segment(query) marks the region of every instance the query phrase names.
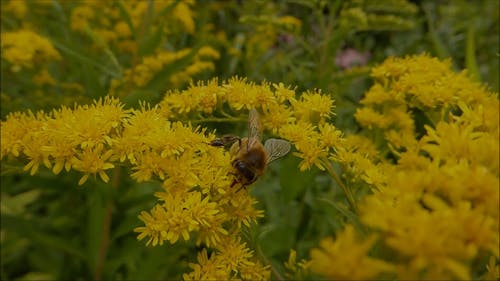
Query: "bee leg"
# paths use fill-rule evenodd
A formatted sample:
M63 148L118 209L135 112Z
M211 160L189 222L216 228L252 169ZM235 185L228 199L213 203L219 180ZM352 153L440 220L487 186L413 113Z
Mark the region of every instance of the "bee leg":
M239 137L230 135L226 135L218 139L212 140L209 144L213 146L219 146L217 147L225 146L228 144L235 143L233 142L238 141L240 145L241 144L241 140Z
M239 144L241 144L241 138L237 136L229 135L225 135L227 136L223 136L222 139L225 144L230 144L236 142L234 141L238 141Z
M245 189L246 191L246 185L240 183L240 187L234 192L237 193L242 189ZM231 186L232 187L238 183L239 183L239 182L235 180Z
M233 188L238 182L235 178L231 184L230 188Z

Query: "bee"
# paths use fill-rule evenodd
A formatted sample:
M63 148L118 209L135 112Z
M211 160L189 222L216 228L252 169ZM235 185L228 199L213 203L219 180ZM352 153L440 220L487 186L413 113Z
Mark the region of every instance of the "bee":
M238 182L243 188L253 183L264 173L266 168L269 163L288 154L291 148L290 143L285 140L270 138L263 145L261 141L262 135L262 127L257 110L253 109L249 111L248 130L248 137L242 138L230 135L211 141L209 145L216 146L224 146L233 143L229 151L233 159L231 163L236 172L236 177L231 186L232 187Z

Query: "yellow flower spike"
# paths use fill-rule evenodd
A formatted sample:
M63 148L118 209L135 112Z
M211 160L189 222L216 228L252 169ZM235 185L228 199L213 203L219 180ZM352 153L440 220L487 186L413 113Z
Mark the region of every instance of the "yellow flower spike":
M331 148L333 149L337 146L339 146L343 145L343 133L334 126L328 123L324 123L326 124L320 124L318 128L321 135L320 138L320 142L321 146L327 148L325 149Z
M207 250L203 249L202 251L198 253L198 264L190 263L188 266L194 270L191 273L183 274L183 279L186 280L229 280L230 276L221 260L217 258L215 254L212 253L210 257L208 257Z
M185 29L188 33L193 33L195 29L195 25L193 13L191 10L190 5L192 2L185 1L181 1L175 5L173 12L173 16L179 21L182 23Z
M384 261L372 258L367 255L375 242L375 236L371 236L365 239L360 239L354 230L353 226L347 225L345 229L339 234L335 240L328 238L321 241L320 245L321 249L311 249L311 269L315 272L320 273L330 279L350 279L359 280L376 279L382 272L394 272L395 266Z
M316 123L322 123L329 119L332 114L334 107L333 100L329 96L321 94L321 91L307 91L301 95L299 100L292 102L292 105L296 116L301 119L307 122Z
M299 166L300 171L304 171L310 169L313 165L324 172L325 168L321 162L321 159L327 157L327 148L323 147L322 145L318 143L318 138L311 138L306 140L302 141L296 143L296 146L299 151L292 154L303 159Z
M8 1L7 3L3 2L2 5L2 12L8 13L12 13L16 18L20 20L24 18L28 9L28 8L25 1Z
M32 68L41 62L44 63L49 61L60 60L61 58L60 54L53 46L49 40L29 30L18 30L20 31L8 32L2 32L1 49L1 56L12 65L10 70L17 72L24 68Z

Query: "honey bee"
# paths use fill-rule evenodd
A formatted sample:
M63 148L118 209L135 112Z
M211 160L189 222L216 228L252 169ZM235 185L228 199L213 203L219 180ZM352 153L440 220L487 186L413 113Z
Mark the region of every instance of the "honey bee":
M232 187L238 182L242 187L245 187L255 182L264 172L268 164L273 161L286 155L291 149L290 143L284 140L271 138L266 140L264 146L261 141L262 135L262 128L257 110L253 109L249 111L248 130L248 137L242 138L230 135L211 141L209 145L216 146L224 146L231 143L230 153L233 159L231 163L236 171L236 177L231 186Z

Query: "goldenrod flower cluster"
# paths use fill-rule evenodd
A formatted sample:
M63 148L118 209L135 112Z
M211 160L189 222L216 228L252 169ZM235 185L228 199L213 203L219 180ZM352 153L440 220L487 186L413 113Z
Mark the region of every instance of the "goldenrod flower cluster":
M0 43L1 47L1 55L2 59L10 63L10 70L17 73L23 69L31 69L38 65L42 65L47 62L61 59L59 52L55 49L49 40L30 30L17 30L19 31L3 32L1 34L2 39Z
M11 113L1 124L1 158L26 159L25 169L35 174L42 164L58 175L63 169L81 171L80 185L97 175L107 183L110 171L118 165L129 166L131 178L139 182L157 180L162 181L162 190L155 194L159 201L151 210L141 212L139 217L145 225L134 229L151 246L192 240L202 247L197 262L189 264L192 271L183 275L186 280L215 279L270 279L270 267L258 259L241 232L264 214L255 208L256 200L245 190L232 187L235 172L230 164L234 156L223 149L209 145L216 135L197 124L210 122L247 122L247 111L253 108L259 110L266 133L288 140L295 148L293 154L301 159L298 169L304 170L316 167L329 173L344 190L353 210L359 215L360 223L349 225L334 238L325 238L316 249L311 250L311 260L298 263L293 251L286 266L292 276L301 276L309 270L330 279L375 279L380 277L403 279L472 279L474 266L481 265L486 278L498 272L499 244L499 153L498 94L488 92L483 86L470 80L465 72L457 73L451 71L449 63L423 55L404 58L392 58L374 69L372 74L376 82L361 102L365 106L356 113L357 120L364 128L363 134L344 136L331 122L334 101L330 96L313 89L297 94L295 90L280 83L253 83L237 77L224 81L212 80L191 85L184 91L168 91L161 103L155 106L144 104L138 109L125 109L118 99L107 97L88 105L61 108L48 112ZM343 184L333 171L332 160L342 165L348 184ZM357 194L347 187L358 186L369 188ZM417 126L416 117L428 119L425 126Z
M142 212L139 217L145 225L136 229L139 239L147 238L147 245L161 245L166 241L172 243L193 238L207 249L199 254L198 263L190 265L193 271L184 275L184 279L270 279L270 268L256 259L253 252L241 238L241 230L263 216L263 212L254 208L256 201L243 189L232 187L234 172L231 164L231 155L223 149L208 145L216 136L200 127L194 127L180 121L188 119L192 123L216 121L236 121L245 123L248 109L255 108L261 111L264 127L270 131L293 142L298 150L297 155L304 159L300 169L310 168L312 164L321 165L318 158L328 154L341 134L326 121L332 116L333 100L317 91L307 91L297 98L295 91L280 84L255 84L239 78L234 78L219 84L217 80L196 84L181 92L168 92L160 105L152 107L145 104L139 109L125 109L118 99L107 97L89 105L61 108L48 113L12 113L1 124L1 157L27 158L28 164L24 167L34 175L42 164L57 174L64 169L68 171L72 169L84 173L78 184L84 184L89 177L98 175L106 183L109 179L108 172L118 165L128 165L131 169L131 177L139 182L157 179L162 181L163 191L155 193L159 203L148 212Z
M157 51L155 55L143 57L141 63L136 65L129 69L125 70L121 79L115 79L111 81L111 87L110 92L120 96L125 96L124 90L128 92L132 89L136 88L145 87L159 72L168 67L177 64L181 61L193 55L193 59L184 68L180 69L170 76L168 80L173 85L178 86L189 81L195 75L207 70L212 71L216 69L213 60L217 60L220 56L218 51L208 46L205 46L197 50L187 48L176 52L164 50Z
M487 278L499 270L494 261L499 259L499 135L499 105L498 94L489 92L481 85L469 79L466 72L456 73L451 70L449 61L443 61L424 55L401 58L391 58L372 70L376 82L361 102L365 106L356 112L356 118L367 130L367 137L349 136L346 143L351 149L339 148L338 156L352 174L358 173L360 179L373 188L373 194L365 196L358 205L361 222L374 234L363 238L360 234L367 230L348 225L344 231L333 240L327 237L318 248L311 251L312 270L332 279L349 279L355 276L359 279L375 279L384 276L399 279L471 280L475 272L488 272ZM423 114L430 122L418 131L415 120L418 114ZM389 153L397 158L396 163L386 160ZM488 268L483 264L491 256ZM479 269L474 268L478 263L483 267ZM375 240L379 243L374 251ZM349 273L348 268L357 268Z
M154 29L160 29L166 32L174 32L173 27L180 26L189 33L193 33L195 26L193 13L190 8L195 2L191 0L185 0L177 2L171 1L158 1L150 2L137 0L125 1L118 3L111 1L97 1L87 0L85 1L79 1L77 6L72 9L70 26L72 30L86 34L89 32L93 32L98 35L101 40L108 45L115 46L121 51L131 53L137 53L139 46L139 38L148 34L141 34L143 26L151 24ZM127 16L123 16L125 12Z
M168 117L177 118L183 115L191 116L190 120L204 120L204 114L211 114L215 111L222 112L220 121L234 121L234 117L223 111L223 105L227 104L230 110L234 112L256 108L262 111L262 121L265 128L284 139L288 140L294 144L297 150L294 154L303 160L300 164L300 170L305 170L315 166L323 170L323 162L334 153L334 146L342 141L342 133L327 121L331 118L334 107L333 99L329 96L323 94L319 91L307 91L296 97L295 90L286 87L282 84L273 84L265 83L258 85L239 78L233 78L219 86L217 80L193 85L183 92L169 91L164 99L160 104L163 114Z
M254 27L252 29L245 38L245 48L244 53L248 63L254 63L258 61L258 58L270 50L283 39L279 36L291 36L299 34L302 26L302 20L290 15L279 16L272 16L267 14L263 14L258 16L251 16L253 15L244 16L240 19L244 23L250 24ZM268 7L271 11L266 11L266 13L272 14L272 10L276 9L275 5L270 3ZM236 50L232 50L235 54L233 55L237 55Z
M238 119L242 112L255 108L262 112L262 122L265 128L277 135L292 142L298 151L296 155L302 158L301 169L308 169L314 164L320 165L321 157L325 157L341 137L340 132L326 122L331 116L333 108L333 100L328 96L322 94L318 91L308 91L297 97L295 91L280 84L263 83L259 85L252 83L240 78L233 78L219 84L218 80L212 80L205 83L192 84L186 91L168 91L159 108L163 115L171 119L181 119L186 118L193 122L228 122L239 121L246 122L246 119ZM199 257L199 264L192 265L193 272L183 277L187 279L226 279L234 277L225 268L239 268L231 272L240 272L239 276L245 279L254 279L269 278L269 269L254 262L250 265L247 261L231 265L230 261L238 261L236 257L227 259L220 256L242 251L251 257L251 252L236 238L224 238L234 236L229 228L225 234L223 228L216 229L212 223L211 231L200 231L201 241L207 245L215 247L216 251L208 258L206 253L201 253ZM239 230L241 223L248 225L249 221L260 215L258 212L247 218L253 200L240 201L241 193L228 188L229 183L227 178L229 158L225 158L217 165L222 172L216 174L226 176L219 180L220 185L202 192L204 194L213 194L214 198L221 198L218 205L224 204L228 200L240 203L229 203L226 213L231 215ZM151 239L153 233L159 231L150 229L155 225L149 223L155 214L142 213L147 222L145 228L137 229L142 231L141 237L148 235ZM193 229L203 229L203 223L194 218L191 223ZM261 271L261 275L241 275L252 266L262 270L250 271L255 274ZM158 240L169 240L172 236L166 232ZM227 249L228 245L235 245L233 249ZM238 211L244 205L249 206ZM203 186L202 180L197 185ZM173 236L174 242L178 236ZM220 241L226 241L223 245Z
M1 4L2 15L3 13L8 14L6 13L12 14L15 18L20 19L20 20L24 18L27 12L28 8L25 2L26 1L19 1L12 0L8 1L2 1ZM4 16L3 14L2 17Z
M124 109L117 99L106 98L95 101L92 105L77 106L73 109L64 106L49 113L39 112L34 114L30 111L26 113L17 112L9 114L6 120L1 122L1 158L9 156L26 158L30 162L23 168L30 171L33 176L38 170L41 163L55 174L59 174L64 168L68 172L71 168L84 174L79 183L83 184L90 175L98 175L106 182L110 179L105 171L114 167L111 156L114 155L111 147L120 127L130 112Z

